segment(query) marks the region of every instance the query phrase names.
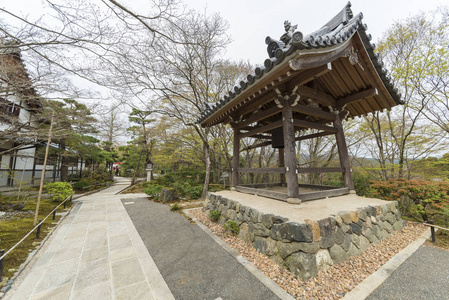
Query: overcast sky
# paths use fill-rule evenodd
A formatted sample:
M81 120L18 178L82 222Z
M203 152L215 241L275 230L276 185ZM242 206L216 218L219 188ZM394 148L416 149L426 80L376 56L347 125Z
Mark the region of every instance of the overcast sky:
M292 25L298 25L297 29L305 35L318 29L339 12L349 2L345 0L247 0L227 0L223 1L199 0L186 0L187 4L196 9L207 7L208 12L217 12L229 22L233 42L228 48L226 56L238 60L248 60L254 64L261 64L268 57L264 40L267 35L277 39L283 34L284 30L283 24L285 19L291 21ZM421 11L425 12L433 10L440 6L449 5L448 0L356 0L351 2L354 15L362 12L364 16L363 20L368 26L368 31L373 37L374 42L378 41L386 30L396 21L402 20Z
M339 12L347 4L346 0L255 0L183 0L187 7L202 11L206 8L208 13L218 13L229 22L230 28L229 33L233 41L229 46L226 53L226 57L235 60L248 60L253 64L261 64L268 57L264 40L267 35L277 39L284 33L283 22L288 19L294 25L298 25L297 29L305 35L318 29ZM421 11L427 12L448 4L447 0L356 0L351 2L354 15L362 11L364 17L364 21L368 26L368 31L373 37L373 41L377 42L385 31L395 22L402 20ZM27 15L38 15L42 4L42 0L0 0L0 6ZM119 0L119 2L132 7L139 7L139 13L144 13L140 10L148 6L145 0ZM90 0L93 4L104 5L98 0Z

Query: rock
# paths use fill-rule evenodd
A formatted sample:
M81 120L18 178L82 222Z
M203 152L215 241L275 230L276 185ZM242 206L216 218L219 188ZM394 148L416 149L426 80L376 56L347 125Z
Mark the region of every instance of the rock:
M255 224L254 225L254 234L257 236L266 237L270 236L271 231L265 227L262 223L257 223Z
M284 261L279 254L280 253L275 253L274 255L270 256L270 260L271 259L280 266L285 268L286 266Z
M359 220L359 216L357 211L350 211L349 213L351 217L351 221L354 223L357 223Z
M293 242L291 243L277 242L277 248L281 257L285 259L287 257L293 253L300 251L307 253L309 253L314 254L318 252L320 248L319 243L314 242L312 243L305 243Z
M305 224L303 224L292 222L288 222L290 223L273 224L270 236L275 240L288 240L302 242L313 242L313 236L309 226Z
M284 259L293 253L299 251L298 243L292 242L294 243L288 243L280 242L281 241L277 242L277 247L279 254L282 259Z
M240 225L240 231L238 235L238 237L248 243L250 243L252 242L251 235L249 231L249 227L247 223L242 223L244 224Z
M261 253L269 256L273 255L277 252L276 243L275 241L270 238L266 238L256 237L254 241L254 247Z
M243 221L243 217L241 213L239 213L241 212L237 213L235 219L234 219L237 224L240 225L242 224L244 220Z
M357 248L352 242L350 246L350 247L347 253L348 253L349 257L350 255L351 257L360 255L361 252L359 248Z
M308 243L313 241L313 235L311 229L308 225L293 222L291 223L284 223L288 225L289 230L289 234L292 240L295 241L302 242L306 242Z
M238 202L236 202L235 207L236 212L239 213L240 211L241 204Z
M339 244L339 245L343 243L344 241L345 234L344 233L341 229L342 228L338 228L335 233L334 240L335 238L335 243Z
M367 211L364 209L362 209L358 211L359 218L363 221L366 221L368 217Z
M253 223L257 223L258 221L258 219L259 211L253 208L251 208L250 211L249 215L251 219L251 220Z
M341 243L341 248L345 250L346 251L348 251L352 242L352 239L350 234L345 234L344 240L342 244Z
M341 228L341 229L343 233L347 233L350 229L350 226L344 223L343 223L340 228Z
M328 250L322 250L319 250L316 255L316 262L317 268L319 272L324 271L326 271L332 264L333 266L333 261L330 255Z
M303 280L307 280L316 276L318 272L316 261L316 256L313 254L298 252L300 253L295 253L288 257L285 262L290 271L294 272L298 276Z
M404 226L402 221L397 221L393 224L393 228L395 231L402 230Z
M394 214L390 212L385 216L385 221L386 221L392 225L396 222L396 218Z
M382 238L381 231L380 227L377 225L375 226L373 226L372 230L375 236L379 239L381 239Z
M263 214L262 217L262 222L266 228L271 229L271 228L273 224L273 216L275 215L269 214Z
M275 224L281 224L287 222L288 220L289 219L278 216L273 216L272 219L272 223Z
M372 221L371 217L367 217L366 221L365 222L367 228L372 228Z
M236 216L236 211L232 209L229 209L227 213L228 219L235 220Z
M349 256L344 249L340 246L335 244L335 245L330 248L329 249L329 253L334 263L337 264L341 263L349 259Z
M164 203L167 202L176 200L175 194L175 190L173 189L162 189L159 195L159 200Z
M306 219L305 222L308 226L309 225L312 231L313 239L313 241L318 241L320 238L320 227L318 222L313 220Z
M350 224L352 221L350 213L345 211L342 211L337 214L341 217L341 218L345 224Z
M358 235L353 235L351 236L352 242L357 248L360 248L361 244L360 246L361 243L360 238Z
M350 225L352 232L358 235L360 235L362 233L362 229L359 225L355 223L351 223Z
M381 211L383 216L386 216L389 211L390 213L390 205L388 204L383 204L381 207Z
M359 247L362 253L366 251L371 245L370 241L365 237L361 236L360 239L360 247Z
M391 202L390 203L390 211L394 214L396 214L398 206L398 201L393 201Z
M375 236L372 229L367 229L367 230L364 236L368 239L370 243L374 243L375 244L379 243L379 239Z
M321 236L320 243L320 248L325 249L329 248L335 244L335 239L333 235L332 236L322 237Z
M342 218L338 215L335 216L336 225L339 227L341 227L341 226L343 222Z
M376 217L372 216L371 217L371 223L374 224L378 224L378 221Z
M332 236L334 235L336 222L334 218L329 218L322 219L318 221L318 223L320 231L320 235L323 237Z
M389 231L383 230L381 230L381 239L387 238L391 235L387 232Z
M225 217L222 215L221 215L218 220L218 224L222 225L227 221Z
M383 226L386 231L391 234L392 232L393 234L394 230L392 226L389 222L384 222L384 226Z

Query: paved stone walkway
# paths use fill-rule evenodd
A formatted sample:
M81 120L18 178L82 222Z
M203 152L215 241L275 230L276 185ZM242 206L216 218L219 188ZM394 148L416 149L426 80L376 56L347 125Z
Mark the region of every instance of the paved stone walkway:
M174 299L169 289L142 241L120 200L129 196L136 197L136 195L115 195L129 185L129 180L118 177L118 184L95 194L79 198L68 217L61 223L38 255L34 264L23 279L19 276L18 282L6 295L6 299L46 299L159 299Z

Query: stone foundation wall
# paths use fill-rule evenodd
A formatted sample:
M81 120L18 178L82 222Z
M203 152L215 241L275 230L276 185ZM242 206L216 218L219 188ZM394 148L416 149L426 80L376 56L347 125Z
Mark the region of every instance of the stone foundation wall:
M206 212L216 210L221 212L219 223L223 224L228 220L232 220L240 224L240 232L239 237L251 244L260 252L268 256L281 265L285 266L303 280L307 280L317 275L319 271L326 270L330 265L342 263L352 256L358 256L369 248L371 244L377 244L381 239L389 237L396 230L401 230L404 226L396 201L379 206L369 206L357 211L341 211L334 217L325 218L317 221L307 219L304 224L289 221L285 218L269 214L262 213L253 208L242 205L235 201L210 193L203 206Z

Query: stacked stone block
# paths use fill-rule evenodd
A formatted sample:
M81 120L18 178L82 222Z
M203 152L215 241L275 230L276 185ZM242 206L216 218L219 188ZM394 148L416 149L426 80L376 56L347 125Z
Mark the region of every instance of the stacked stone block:
M305 220L304 224L289 221L285 218L271 214L264 214L255 209L215 194L209 194L204 204L204 210L209 211L217 210L222 213L218 223L223 224L228 220L234 220L240 227L239 237L251 244L260 252L268 256L279 264L285 266L303 280L307 280L314 277L321 271L325 270L334 264L339 264L363 253L373 244L379 243L381 239L389 237L396 230L400 230L404 227L404 223L397 208L398 203L394 201L380 206L370 206L354 211L343 211L334 216L318 220Z

